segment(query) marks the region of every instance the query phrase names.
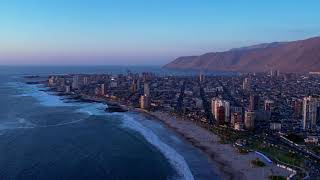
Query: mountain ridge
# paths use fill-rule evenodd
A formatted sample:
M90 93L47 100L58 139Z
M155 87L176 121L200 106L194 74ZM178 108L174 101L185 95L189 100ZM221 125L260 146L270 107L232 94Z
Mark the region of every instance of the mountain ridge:
M173 69L192 69L196 70L219 71L253 72L264 72L273 69L279 70L283 72L316 72L320 71L320 36L309 38L309 39L286 42L276 42L259 44L240 48L235 48L222 52L211 52L196 56L182 56L177 58L173 61L165 65L164 68Z

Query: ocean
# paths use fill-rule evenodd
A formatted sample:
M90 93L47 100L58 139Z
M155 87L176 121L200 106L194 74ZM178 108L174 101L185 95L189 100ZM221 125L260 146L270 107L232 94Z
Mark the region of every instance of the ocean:
M127 179L133 180L150 179L156 180L168 179L172 180L177 179L222 179L218 175L217 169L204 153L198 150L160 122L135 112L117 113L108 113L104 112L105 105L98 103L66 103L61 98L44 91L44 87L24 83L22 76L27 75L41 75L75 73L124 73L128 70L135 72L150 71L160 74L176 74L183 73L188 74L192 72L181 72L164 70L158 67L137 67L99 66L79 67L71 66L65 67L61 66L53 67L38 66L30 67L2 67L0 69L0 179L10 180L15 179L43 179L47 180L54 179L78 180L85 179L114 179L118 180Z

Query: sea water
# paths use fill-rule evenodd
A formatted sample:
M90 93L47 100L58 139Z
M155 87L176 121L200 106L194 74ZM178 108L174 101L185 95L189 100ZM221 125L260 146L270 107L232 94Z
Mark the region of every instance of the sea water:
M214 166L204 154L159 122L136 113L131 112L123 113L108 113L104 112L105 105L100 103L65 103L61 97L48 93L41 85L29 85L24 83L22 76L26 75L78 73L109 73L112 68L112 73L117 73L116 68L104 67L75 67L71 68L59 67L0 67L0 179L189 179L219 179ZM134 67L131 71L143 71L144 67ZM118 73L131 68L119 67ZM162 72L159 68L153 67L154 72Z

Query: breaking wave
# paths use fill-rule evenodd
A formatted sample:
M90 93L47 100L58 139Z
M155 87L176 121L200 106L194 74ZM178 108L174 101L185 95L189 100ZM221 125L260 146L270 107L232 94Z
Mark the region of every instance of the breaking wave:
M148 142L154 146L167 158L169 162L176 171L178 176L177 178L173 179L193 180L194 178L190 169L187 163L184 158L171 147L160 140L158 136L151 130L145 127L134 119L134 118L126 114L121 114L122 118L122 126L133 130L141 134ZM63 107L68 106L77 107L75 112L84 113L90 116L93 115L107 115L104 110L106 105L99 103L74 103L64 102L61 98L57 96L44 91L47 88L40 87L37 85L27 85L23 83L12 83L9 85L17 88L23 92L16 96L29 96L33 97L38 100L41 105L53 107ZM15 127L15 129L20 128L43 128L61 126L67 125L80 122L86 119L84 119L51 125L47 125L45 126L33 124L29 122L22 118L21 117L18 123L21 125ZM1 131L1 125L0 128Z
M158 149L168 160L170 164L174 167L177 172L179 176L178 179L189 180L193 180L194 178L189 167L184 158L171 147L160 140L158 136L152 132L152 130L145 128L142 124L138 122L132 117L128 115L124 114L123 117L123 127L129 128L141 134L147 141Z

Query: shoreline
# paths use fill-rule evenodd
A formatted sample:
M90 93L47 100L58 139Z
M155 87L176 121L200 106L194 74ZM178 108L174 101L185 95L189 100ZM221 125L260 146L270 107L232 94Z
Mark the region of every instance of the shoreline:
M239 174L238 172L232 170L228 164L216 158L216 154L208 151L208 148L204 146L196 140L194 138L190 137L185 133L181 131L179 131L178 127L173 126L172 124L168 123L168 121L163 119L163 118L158 116L152 112L147 111L137 108L136 108L131 111L139 113L144 116L151 118L152 120L156 120L159 121L168 128L172 130L178 135L189 143L194 147L202 152L209 158L210 162L209 163L213 166L217 165L216 166L218 167L218 172L217 169L214 169L218 176L224 179L245 179L243 173ZM238 178L237 176L238 173Z
M215 134L189 120L177 117L172 117L169 113L157 111L156 112L152 112L130 106L114 100L100 97L95 97L95 101L88 101L84 99L80 98L75 98L75 96L66 95L59 95L57 91L52 89L47 91L54 92L54 95L58 96L63 97L63 100L69 100L73 99L79 102L84 102L88 103L99 102L107 105L110 103L126 108L130 112L134 112L138 113L143 116L150 117L151 120L155 120L159 121L184 139L197 149L204 153L207 157L218 176L224 179L247 179L251 180L260 179L268 179L264 172L270 170L274 173L273 171L278 169L285 171L273 164L268 168L255 168L251 167L250 161L258 157L253 153L249 154L241 154L236 152L236 148L229 144L222 144L219 142L220 138ZM282 172L281 175L285 174L286 177L289 173ZM107 113L109 111L104 111Z
M218 175L225 179L247 179L251 180L262 179L268 179L268 176L272 174L275 175L282 175L288 177L291 173L279 167L275 163L269 164L265 167L251 167L250 161L260 157L255 154L256 153L250 152L246 154L241 154L235 150L237 149L230 144L222 144L218 141L221 139L216 135L191 121L180 118L174 117L167 113L163 112L151 112L147 111L137 108L131 111L133 111L159 121L172 130L187 141L193 146L201 151L207 155L213 166L216 165L218 168Z
M209 162L212 166L209 168L213 168L215 173L220 177L224 179L246 179L244 178L239 178L239 174L237 172L233 171L229 167L227 164L220 160L216 159L216 155L213 153L208 152L208 149L204 146L203 146L198 142L191 137L188 137L185 133L178 131L178 128L171 125L164 119L158 116L152 112L146 111L142 109L129 106L121 103L117 101L98 98L95 100L100 99L100 101L90 101L74 96L66 95L68 94L60 95L55 91L51 89L47 91L56 93L53 95L58 96L64 98L61 100L69 100L65 103L70 103L72 98L78 102L89 103L102 103L106 105L111 104L116 104L119 106L126 108L128 111L126 112L133 112L137 113L142 116L148 117L151 121L152 120L158 121L164 125L189 143L195 148L201 151L202 152L209 158L210 162ZM114 113L112 112L104 111L107 113ZM215 168L218 167L218 170ZM237 175L238 174L238 178Z

